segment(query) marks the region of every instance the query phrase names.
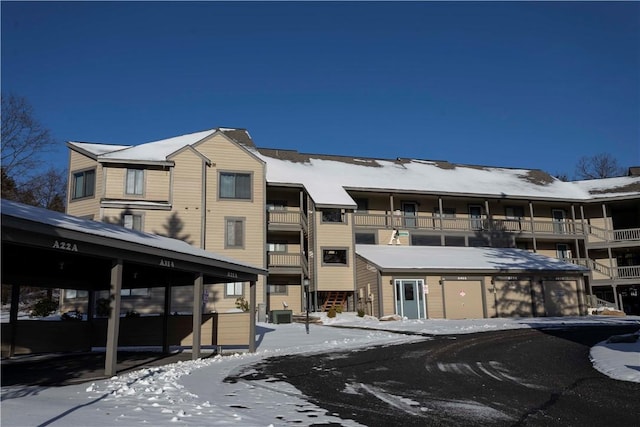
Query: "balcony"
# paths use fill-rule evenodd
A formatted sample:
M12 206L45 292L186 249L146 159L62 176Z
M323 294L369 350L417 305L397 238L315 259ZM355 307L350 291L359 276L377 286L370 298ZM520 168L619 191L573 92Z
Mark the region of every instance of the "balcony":
M616 266L612 267L593 260L581 258L563 259L574 264L585 266L591 269L594 282L598 285L598 281L611 281L615 280L618 283L622 284L625 280L636 281L640 278L640 265L626 266Z
M271 231L298 231L302 230L306 231L306 218L300 211L292 210L269 210L267 213L267 219L268 229Z
M594 226L588 226L588 242L591 247L596 247L598 246L605 247L609 246L614 247L622 247L627 246L630 244L634 246L640 246L640 228L623 229L615 230L607 230Z
M432 215L376 214L354 213L354 227L379 228L397 228L427 231L447 231L470 232L499 231L516 234L524 234L540 236L571 237L584 235L584 229L582 223L569 220L562 221L546 220L512 219L495 219L460 217L462 218Z
M299 253L290 253L268 252L268 266L270 274L303 274L308 277L309 276L308 263L306 259Z

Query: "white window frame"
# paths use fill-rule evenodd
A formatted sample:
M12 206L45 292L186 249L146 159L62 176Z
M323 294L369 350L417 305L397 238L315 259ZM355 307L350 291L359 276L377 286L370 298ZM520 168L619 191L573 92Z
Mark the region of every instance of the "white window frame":
M244 282L229 282L225 284L225 297L230 298L244 297Z
M142 169L127 169L125 179L125 194L130 195L135 195L140 196L144 195L145 171Z

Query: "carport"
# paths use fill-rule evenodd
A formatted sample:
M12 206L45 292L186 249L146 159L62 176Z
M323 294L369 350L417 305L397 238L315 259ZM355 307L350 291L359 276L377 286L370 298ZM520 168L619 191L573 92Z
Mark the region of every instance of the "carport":
M176 286L193 286L193 336L192 359L200 358L202 303L204 283L250 282L250 313L255 313L256 283L258 276L267 274L266 270L223 257L192 246L183 241L127 229L122 227L63 214L2 199L2 283L12 285L10 317L11 332L9 356L13 356L17 334L18 301L21 286L88 290L91 296L95 291L110 290L110 314L108 319L105 364L105 375L115 375L116 369L119 329L121 290L148 287L165 287L165 320L169 314L170 288ZM249 316L249 335L247 339L250 353L255 351L255 316ZM168 344L164 339L162 348L168 352Z

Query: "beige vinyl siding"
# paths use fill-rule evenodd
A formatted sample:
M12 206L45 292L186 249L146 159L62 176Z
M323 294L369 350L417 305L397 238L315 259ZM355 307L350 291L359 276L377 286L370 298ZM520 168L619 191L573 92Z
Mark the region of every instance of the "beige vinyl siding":
M144 187L142 195L126 194L126 185L127 167L104 167L106 188L104 196L108 199L136 199L152 201L168 201L170 189L170 177L171 173L169 170L155 169L144 169Z
M73 150L70 150L68 185L67 198L68 200L66 212L69 214L80 217L88 217L99 218L99 202L103 192L103 173L102 166L96 161L88 157ZM74 172L91 169L96 169L94 196L77 200L72 199L73 194L74 176Z
M202 247L203 199L203 180L204 172L209 173L210 169L205 166L203 158L191 150L184 150L172 157L174 163L171 193L172 208L170 220L180 223L182 236L188 236L189 243L197 247Z
M269 294L269 300L268 305L271 310L280 310L285 309L283 303L286 302L288 310L292 310L294 314L299 313L303 311L302 302L302 287L298 285L287 285L287 295L277 294Z
M259 267L265 267L266 252L265 245L265 226L266 222L265 197L264 164L240 146L220 134L216 135L198 144L195 148L206 157L215 162L214 166L207 168L206 225L206 236L205 249ZM218 175L221 171L243 173L251 173L252 179L252 200L237 200L219 199ZM240 218L244 220L244 248L225 249L225 218ZM257 303L263 303L265 294L265 277L260 275L256 287ZM174 176L174 187L176 179Z
M353 243L352 214L345 213L346 223L330 223L322 222L322 214L321 210L317 210L314 214L314 222L316 229L316 247L317 253L314 258L317 269L317 291L353 291L355 287L354 281L355 257ZM323 249L347 249L347 265L323 265Z
M381 277L382 299L382 311L381 316L385 316L389 315L396 314L395 298L394 294L393 275L387 275L383 274Z
M376 267L370 264L360 257L356 257L356 276L357 278L356 293L358 300L356 309L363 309L367 315L370 315L378 317L380 316L379 307L379 301L382 296L379 291L378 280L378 271ZM369 301L369 291L373 296L373 301Z
M443 289L441 284L440 286L440 280L441 276L427 276L425 284L428 286L428 294L426 299L428 319L440 319L444 318L444 312Z

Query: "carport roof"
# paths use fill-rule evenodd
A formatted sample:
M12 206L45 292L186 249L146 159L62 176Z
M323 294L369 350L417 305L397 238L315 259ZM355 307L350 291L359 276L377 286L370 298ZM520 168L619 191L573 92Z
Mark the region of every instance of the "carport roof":
M185 271L198 271L234 281L236 277L241 280L246 277L268 274L266 270L192 246L184 241L132 230L119 226L81 218L2 199L1 203L2 225L2 243L38 247L62 253L116 258Z
M532 272L583 273L589 271L586 267L570 264L557 259L520 249L508 248L462 247L375 245L355 245L357 254L383 271L416 270L453 271L515 272L520 271Z

